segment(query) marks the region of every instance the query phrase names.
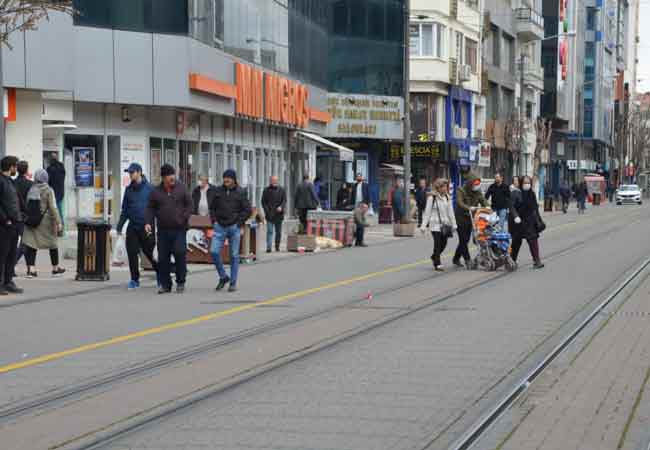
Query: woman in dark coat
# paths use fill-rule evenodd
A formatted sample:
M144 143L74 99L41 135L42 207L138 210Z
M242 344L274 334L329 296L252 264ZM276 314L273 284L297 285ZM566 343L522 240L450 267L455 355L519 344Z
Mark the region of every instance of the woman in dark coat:
M510 230L512 237L512 258L516 261L518 257L521 246L524 239L527 241L534 264L534 269L540 269L545 266L541 261L539 246L539 242L541 218L539 216L539 208L536 196L532 188L532 179L527 176L521 179L521 196L513 205L513 210L516 215L513 219Z

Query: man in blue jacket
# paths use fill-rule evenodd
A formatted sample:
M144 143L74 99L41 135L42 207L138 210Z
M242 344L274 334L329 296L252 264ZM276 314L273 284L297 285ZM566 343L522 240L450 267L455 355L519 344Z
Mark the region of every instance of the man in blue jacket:
M131 279L128 285L129 290L137 289L140 285L139 280L140 276L139 267L139 255L141 250L151 262L154 269L158 275L158 266L153 257L153 252L155 244L154 234L145 232L145 211L148 204L150 195L153 189L142 173L143 169L138 163L132 163L125 172L129 173L132 183L127 187L123 198L121 216L116 229L121 236L124 225L128 219L126 235L126 245L131 275Z

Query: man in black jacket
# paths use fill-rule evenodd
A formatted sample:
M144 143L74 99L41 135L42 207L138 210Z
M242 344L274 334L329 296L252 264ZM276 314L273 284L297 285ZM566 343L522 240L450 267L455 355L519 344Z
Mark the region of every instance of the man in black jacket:
M314 187L310 180L309 175L303 175L303 182L296 187L294 206L297 212L301 226L301 232L306 234L307 224L308 211L317 209L319 205L319 201L316 195Z
M235 170L228 169L223 173L223 185L216 189L214 198L210 206L210 211L214 229L211 247L211 251L218 274L219 280L216 289L218 291L223 289L227 283L230 283L229 292L235 292L237 288L238 274L240 255L240 248L241 228L250 217L253 212L245 191L238 186ZM231 273L230 278L226 273L222 259L220 254L227 238L229 245Z
M276 251L280 251L280 245L282 234L282 228L286 205L286 192L279 184L278 176L272 176L270 179L270 185L264 190L261 201L267 224L267 254L272 252L273 235L275 230L275 245Z
M63 205L65 190L65 183L66 173L64 165L58 160L58 153L52 153L50 157L50 164L47 169L48 175L48 182L51 188L54 190L57 206L62 222L64 222Z
M427 198L427 194L430 190L427 185L427 180L424 178L420 178L418 188L416 188L415 194L415 198L418 211L418 227L421 227L423 214L426 208Z
M145 214L145 231L149 236L153 231L154 222L157 222L158 238L158 270L160 286L159 294L170 293L172 289L171 270L171 255L174 254L177 289L178 294L184 293L187 272L186 255L187 250L186 235L192 210L192 200L185 186L177 182L174 168L166 163L161 168L161 174L162 182L160 186L153 190L149 197L148 205Z
M6 156L0 162L0 168L1 172L0 177L0 295L5 296L11 293L21 294L23 290L17 287L13 281L13 277L16 260L16 255L18 239L17 226L22 220L17 192L13 181L11 177L16 175L17 170L18 158L11 156Z
M491 200L491 207L496 212L499 217L499 224L502 231L507 232L508 230L508 213L511 206L510 189L503 181L501 174L497 173L495 176L495 182L488 189L485 196L487 200Z
M33 183L27 176L29 169L28 162L23 160L18 162L17 168L18 176L14 181L18 197L20 211L22 220L17 224L18 237L21 242L17 249L16 260L16 265L20 260L24 253L24 247L22 244L22 237L24 230L24 219L26 215L27 195L33 184Z

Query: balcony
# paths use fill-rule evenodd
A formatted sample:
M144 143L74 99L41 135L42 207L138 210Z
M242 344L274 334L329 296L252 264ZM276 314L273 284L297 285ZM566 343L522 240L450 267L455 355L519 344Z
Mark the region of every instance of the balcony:
M544 37L544 20L541 14L529 7L515 8L515 15L518 38L524 42L528 42L543 39Z
M524 83L529 86L541 91L544 89L544 70L542 67L526 64L524 71Z

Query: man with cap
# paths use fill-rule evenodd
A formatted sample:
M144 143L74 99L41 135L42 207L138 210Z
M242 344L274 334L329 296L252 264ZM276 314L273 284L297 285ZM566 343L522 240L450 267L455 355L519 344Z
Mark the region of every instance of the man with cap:
M158 275L158 266L153 257L153 252L155 244L155 239L153 233L145 233L145 213L153 187L146 179L141 165L137 163L133 163L124 171L130 175L131 183L126 189L123 197L121 214L117 227L117 232L121 236L124 225L128 221L126 236L126 247L128 256L131 278L128 284L128 290L140 288L139 256L141 251L150 261L154 269Z
M185 290L185 286L187 270L186 257L187 246L186 241L186 235L193 206L191 197L188 191L182 183L177 182L175 170L171 165L166 164L161 167L162 183L151 192L145 215L145 231L150 237L153 232L154 222L157 223L158 239L158 270L160 287L158 293L163 294L170 293L172 289L171 270L171 255L174 255L176 272L177 293L182 294Z
M222 290L229 282L229 292L235 292L237 288L239 262L241 227L250 217L253 212L245 191L239 187L235 171L230 169L223 173L223 184L216 189L210 207L211 218L214 225L214 233L211 246L211 252L218 274L219 279L216 291ZM226 239L228 240L230 257L231 273L230 278L226 273L221 257L221 253Z

